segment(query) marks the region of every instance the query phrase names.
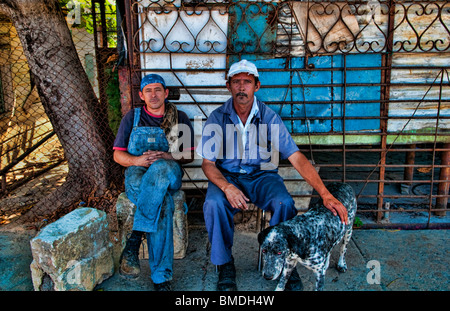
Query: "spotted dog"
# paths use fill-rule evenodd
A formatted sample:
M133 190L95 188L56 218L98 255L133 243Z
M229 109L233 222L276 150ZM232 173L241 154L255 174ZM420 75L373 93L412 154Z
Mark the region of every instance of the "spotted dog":
M261 232L258 236L258 240L261 246L264 264L263 275L266 279L275 280L281 275L276 290L283 290L293 270L298 262L314 272L316 277L315 290L323 290L325 273L329 265L331 249L343 239L343 243L340 249L340 257L336 268L342 272L347 271L345 256L347 245L351 238L353 221L355 217L357 206L354 191L348 184L340 183L335 183L328 186L329 191L345 206L348 212L348 225L343 224L338 216L335 216L320 202L312 207L305 213L275 226L269 227Z

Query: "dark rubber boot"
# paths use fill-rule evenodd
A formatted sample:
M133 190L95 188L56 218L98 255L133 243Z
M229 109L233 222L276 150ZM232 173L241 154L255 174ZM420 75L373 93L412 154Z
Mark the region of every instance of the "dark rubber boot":
M142 240L143 232L137 231L132 231L132 232L126 243L126 245L121 255L119 266L119 273L123 276L131 278L137 278L140 274L139 252L140 246Z
M155 291L172 291L171 281L167 281L162 283L156 284L154 284Z
M236 278L236 272L234 264L234 260L232 258L232 261L223 265L218 266L219 274L219 279L217 285L217 290L220 291L237 291Z

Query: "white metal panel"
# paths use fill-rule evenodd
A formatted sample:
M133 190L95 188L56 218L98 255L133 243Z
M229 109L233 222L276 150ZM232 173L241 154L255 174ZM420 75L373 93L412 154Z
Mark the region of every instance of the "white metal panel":
M160 74L165 80L167 85L180 88L180 103L194 103L190 105L181 105L180 109L186 112L191 119L200 116L206 117L231 96L225 86L226 80L226 54L228 15L219 10L204 10L200 12L188 11L179 11L175 9L164 14L157 14L151 11L140 14L141 66L144 75L151 72ZM217 105L201 105L205 102L217 102ZM148 6L148 3L141 2L144 7ZM224 51L219 54L215 51Z
M439 129L450 129L450 120L442 119L437 123L438 108L440 107L439 116L450 116L450 105L448 101L450 98L450 89L448 86L448 74L439 68L426 68L429 67L437 67L447 65L450 58L450 53L396 53L393 57L393 69L391 73L391 79L390 98L392 102L389 105L389 117L408 117L427 116L431 118L427 119L400 119L390 118L388 121L388 132L406 131L423 132L432 130L438 124ZM407 66L424 66L418 69L402 68ZM397 83L414 83L414 85L394 85ZM417 100L412 102L401 102L402 99ZM418 83L426 83L429 85L418 85ZM442 88L440 85L442 79L443 83ZM439 98L442 100L439 107Z

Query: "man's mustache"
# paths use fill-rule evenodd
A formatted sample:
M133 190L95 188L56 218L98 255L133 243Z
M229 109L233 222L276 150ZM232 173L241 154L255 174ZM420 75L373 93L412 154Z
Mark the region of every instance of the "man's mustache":
M248 95L246 93L240 92L235 95L237 96L243 96L248 97Z

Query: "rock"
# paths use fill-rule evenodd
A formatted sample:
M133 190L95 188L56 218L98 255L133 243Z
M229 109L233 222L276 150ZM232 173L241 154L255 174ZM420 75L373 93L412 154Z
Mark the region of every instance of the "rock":
M175 206L173 220L173 231L174 253L174 259L181 259L185 257L188 245L188 228L187 211L187 207L185 201L185 193L180 190L173 195L174 205Z
M114 274L113 246L109 238L109 228L105 212L93 208L83 207L75 210L56 221L43 228L37 236L30 241L33 261L30 265L34 290L43 290L43 280L48 276L54 284L53 289L58 291L77 290L91 291L97 285Z
M125 246L127 239L128 234L130 234L132 230L133 224L134 215L136 210L136 206L129 200L123 191L118 197L116 204L116 212L118 224L119 239L120 245L121 243L120 254Z
M185 194L181 189L173 195L174 205L175 207L173 219L174 259L181 259L185 257L188 244L188 227L185 198ZM134 215L136 207L127 197L125 193L121 193L118 198L116 205L116 212L118 220L119 234L120 243L122 244L121 251L125 246L128 234L131 233L133 225ZM141 243L141 248L145 248L147 243ZM145 253L143 250L139 253Z

